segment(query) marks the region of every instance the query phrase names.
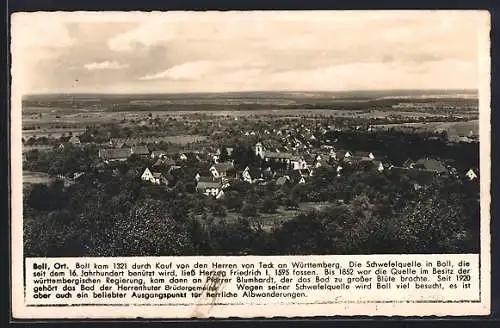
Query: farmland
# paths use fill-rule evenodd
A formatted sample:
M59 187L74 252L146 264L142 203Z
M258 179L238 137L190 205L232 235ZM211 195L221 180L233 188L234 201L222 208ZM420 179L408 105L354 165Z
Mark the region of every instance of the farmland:
M388 94L379 92L351 93L306 93L302 92L288 93L278 92L256 93L144 95L48 95L28 96L23 101L23 138L35 137L59 138L69 135L81 134L87 126L96 126L104 124L114 124L132 127L137 126L147 126L151 119L163 121L174 120L186 122L201 122L213 119L220 123L240 120L255 121L281 119L298 120L314 120L323 118L340 119L348 119L353 126L361 124L375 125L381 129L395 127L414 127L420 130L429 130L444 129L452 134L469 133L478 120L477 95L473 92L417 92L403 93L393 92ZM175 132L175 138L167 142L183 144L199 140L193 139L188 135L204 135L190 131L185 133ZM155 137L172 137L172 131L159 130L154 132ZM204 136L209 136L212 131L205 131Z

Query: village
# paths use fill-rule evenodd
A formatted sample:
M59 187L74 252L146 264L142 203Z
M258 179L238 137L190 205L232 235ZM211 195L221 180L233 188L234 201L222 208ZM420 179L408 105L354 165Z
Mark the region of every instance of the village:
M279 186L287 184L293 185L306 183L320 168L334 170L339 178L346 170L351 171L353 167L362 170L370 170L378 174L389 174L408 177L415 190L429 183L434 177L447 175L472 181L478 178L478 167L471 167L463 172L436 159L427 157L395 163L385 154L372 151L355 151L336 146L335 140L328 139L329 132L334 131L335 127L306 126L302 124L294 129L287 128L257 131L241 131L242 137L248 146L243 160L239 145L227 145L223 147L203 147L194 150L178 151L161 150L156 148L157 141L154 137L138 138L113 138L98 151L98 157L101 163L99 167L103 170L134 157L140 158L142 167L135 167L135 174L145 183L174 187L178 179L176 171L189 167L195 168L191 178L195 185L195 192L218 199L224 197L224 191L237 181L253 184L262 184L273 183ZM75 146L82 146L78 136L70 136L66 143ZM86 172L73 172L73 178L80 178ZM63 150L65 142L57 147ZM374 131L370 126L368 132ZM60 174L60 178L67 178Z

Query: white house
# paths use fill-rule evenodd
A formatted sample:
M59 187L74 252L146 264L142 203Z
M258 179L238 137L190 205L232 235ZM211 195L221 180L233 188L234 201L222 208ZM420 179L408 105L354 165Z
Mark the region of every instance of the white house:
M203 194L207 196L211 196L217 198L221 198L223 195L222 186L220 182L219 182L202 181L198 182L196 187L196 191Z
M146 168L141 176L141 180L146 181L151 181L153 179L153 175L149 169L150 168Z
M228 171L235 168L232 162L220 162L222 163L217 163L211 166L209 170L215 178L225 178L227 175Z
M167 155L165 151L160 150L156 150L151 152L151 158L153 159L158 158L162 158L167 156L165 155Z
M471 181L477 178L477 175L472 168L468 170L466 174L465 174L467 178Z
M292 156L290 160L291 168L291 169L295 170L299 170L306 169L307 167L307 163L303 157L299 156Z
M77 144L81 144L80 139L78 136L72 136L69 140L69 142L76 145Z
M252 183L252 178L250 174L249 168L248 165L242 173L242 180L248 183Z
M149 169L150 168L146 168L141 176L141 180L150 182L154 184L161 184L162 182L166 184L166 179L161 173L157 172L152 173Z

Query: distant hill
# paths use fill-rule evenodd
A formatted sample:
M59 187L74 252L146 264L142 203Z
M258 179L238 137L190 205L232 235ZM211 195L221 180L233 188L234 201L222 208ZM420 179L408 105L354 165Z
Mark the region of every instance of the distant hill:
M381 98L399 98L403 97L408 98L461 98L478 97L478 90L473 90L375 90L371 91L261 91L212 93L166 93L136 94L112 94L90 93L56 94L34 94L25 96L23 100L80 100L95 101L111 99L119 99L156 100L205 99L207 100L220 99L309 99L313 98L320 99L367 100Z
M153 94L51 94L28 95L23 98L23 108L55 109L59 111L83 110L88 111L152 111L227 110L295 109L366 109L371 106L379 108L386 108L402 102L424 102L430 100L455 104L477 105L478 94L477 90L398 90L394 91L339 91L335 92L303 91L271 91L212 93L175 93Z

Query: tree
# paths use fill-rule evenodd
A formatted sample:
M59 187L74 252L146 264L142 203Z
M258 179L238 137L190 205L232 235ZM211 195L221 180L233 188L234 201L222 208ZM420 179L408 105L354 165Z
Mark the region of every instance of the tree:
M261 206L261 211L265 213L276 213L278 207L276 201L269 197L268 197L264 199Z
M155 256L184 255L192 253L192 242L185 226L181 223L176 221L165 206L159 201L151 200L147 200L138 204L131 209L128 215L117 219L114 235L114 242L111 246L112 252L115 256Z
M240 210L243 204L243 200L241 195L237 191L233 190L231 190L226 193L224 198L223 201L227 208L231 210Z
M251 203L246 203L241 209L241 214L245 217L256 217L257 215L257 208L255 204Z

